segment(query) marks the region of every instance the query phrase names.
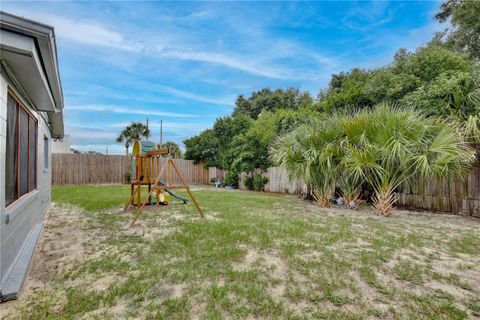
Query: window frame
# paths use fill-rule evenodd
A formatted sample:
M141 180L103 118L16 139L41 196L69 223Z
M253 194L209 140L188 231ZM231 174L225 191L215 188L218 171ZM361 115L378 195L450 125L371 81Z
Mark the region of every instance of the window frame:
M7 101L9 97L16 101L16 108L15 112L17 115L16 124L15 122L17 139L16 153L17 171L15 176L17 184L16 187L15 198L11 203L7 204L7 199L5 199L5 208L10 207L23 197L32 193L38 190L38 119L25 105L18 97L16 93L9 87L7 91ZM27 114L28 123L27 124L27 165L27 192L21 195L21 153L20 151L21 141L20 108ZM31 137L30 133L31 129L30 126L31 120L33 120L35 133L35 160L34 164L35 172L35 185L31 186L32 181L31 176L30 159L31 155L30 148L31 143L30 138ZM8 126L8 118L6 124Z

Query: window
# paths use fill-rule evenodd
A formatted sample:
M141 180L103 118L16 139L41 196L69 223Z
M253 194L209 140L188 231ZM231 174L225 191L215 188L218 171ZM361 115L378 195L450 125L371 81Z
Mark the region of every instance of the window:
M49 141L48 137L44 136L44 168L47 169L48 169L49 165Z
M37 158L37 121L20 103L13 95L9 93L7 101L7 128L6 151L6 176L5 187L6 205L8 206L20 197L36 188L37 184L37 172L36 168Z

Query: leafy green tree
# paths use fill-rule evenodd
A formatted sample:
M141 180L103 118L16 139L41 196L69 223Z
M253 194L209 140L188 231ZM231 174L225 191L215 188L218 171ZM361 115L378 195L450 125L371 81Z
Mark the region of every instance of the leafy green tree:
M418 49L412 53L403 53L402 56L396 55L393 64L392 70L395 75L410 75L418 79L419 84L427 83L433 80L440 75L447 72L463 71L467 71L471 65L471 63L466 56L439 46L434 45L430 45Z
M373 104L371 100L367 95L365 90L368 79L372 77L371 72L355 68L348 72L342 72L332 76L327 93L320 102L318 106L322 111L329 112L335 110L351 107L366 106Z
M319 93L319 102L315 105L318 110L329 112L334 112L340 110L352 110L372 107L381 102L396 102L404 106L413 106L433 115L449 115L453 112L450 108L453 92L464 91L461 87L467 84L472 63L465 54L452 51L444 47L432 44L412 52L402 49L396 53L392 64L384 67L367 71L353 68L350 72L333 75L328 89Z
M124 143L126 150L126 154L128 155L129 146L136 140L141 140L142 136L146 138L150 135L150 131L147 126L140 122L131 122L131 124L124 129L116 139L116 141L120 143Z
M253 120L246 115L241 114L234 117L221 117L216 120L212 129L208 129L202 132L198 135L184 141L185 147L186 147L185 158L197 161L198 162L204 162L207 167L217 167L223 169L229 169L229 160L227 160L232 141L233 141L234 137L247 130Z
M238 136L247 131L251 125L253 121L251 118L244 114L240 114L235 116L218 118L213 126L213 130L218 138L220 142L218 146L218 162L217 167L224 169L230 169L231 160L230 159L230 151L232 147L233 140Z
M451 25L446 31L437 35L437 39L444 43L446 46L459 51L468 53L472 59L480 60L480 2L477 0L447 0L442 3L440 10L435 16L435 19L441 22L445 22L449 21Z
M187 159L193 160L197 163L204 162L206 167L218 167L218 150L220 142L218 137L212 129L207 129L198 135L184 141L186 149L184 156L186 160Z
M252 124L247 131L235 137L232 142L225 161L229 166L229 168L238 172L250 172L257 168L265 170L272 165L269 156L269 148L278 136L290 131L316 114L315 112L307 108L298 110L286 109L280 109L274 112L266 111L262 111L258 117Z
M235 102L236 106L233 113L233 116L244 113L253 119L256 119L262 111L274 111L280 109L292 109L296 110L310 105L313 103L313 99L308 92L300 90L296 88L289 88L285 90L281 89L272 90L269 87L252 93L250 97L246 98L242 95L239 96Z

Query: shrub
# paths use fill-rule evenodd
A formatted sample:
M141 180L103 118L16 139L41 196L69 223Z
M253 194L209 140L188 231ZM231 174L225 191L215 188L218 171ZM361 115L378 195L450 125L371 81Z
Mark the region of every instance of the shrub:
M226 186L230 186L236 188L238 187L238 175L236 172L232 171L228 171L225 177L225 178L224 182Z
M253 190L258 191L262 191L266 183L268 183L268 178L259 173L258 174L254 174L253 179Z
M125 183L129 183L131 179L131 173L130 171L126 171L124 174L124 177Z
M249 190L254 190L254 179L253 175L247 175L244 180L244 186Z

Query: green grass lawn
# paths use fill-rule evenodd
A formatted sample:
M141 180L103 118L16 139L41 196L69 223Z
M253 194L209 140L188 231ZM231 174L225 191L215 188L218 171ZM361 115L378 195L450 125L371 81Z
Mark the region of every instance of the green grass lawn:
M390 218L376 217L368 207L356 212L337 208L321 209L294 196L249 192L194 188L194 192L207 216L203 219L198 217L193 205L172 205L144 212L134 227L126 229L133 212L123 213L119 210L128 198L129 188L125 186L69 186L53 188L53 206L34 260L31 273L19 301L6 304L6 317L32 319L191 319L259 318L278 319L402 319L407 318L430 319L466 319L480 316L480 221L461 217L419 213L397 212Z

